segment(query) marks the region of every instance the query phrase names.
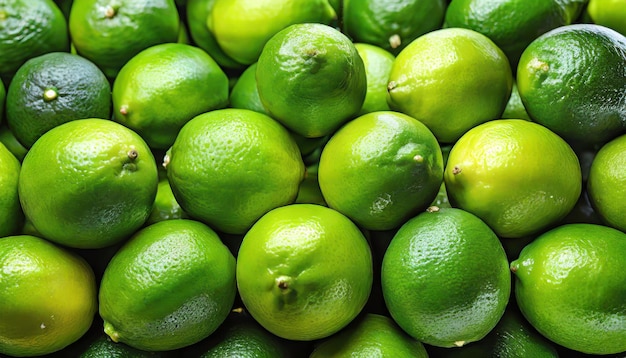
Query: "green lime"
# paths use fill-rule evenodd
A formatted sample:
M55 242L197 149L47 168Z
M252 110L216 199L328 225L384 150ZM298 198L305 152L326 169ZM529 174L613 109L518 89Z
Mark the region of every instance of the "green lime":
M16 73L8 88L6 110L7 123L16 137L25 147L30 148L40 136L52 128L75 119L94 118L111 119L111 87L106 77L96 65L83 57L65 52L52 52L31 59L22 65Z
M309 341L327 337L339 331L347 325L361 312L370 294L373 278L372 257L368 243L359 228L346 217L333 209L313 204L293 204L274 209L260 218L244 236L237 257L237 282L241 298L252 317L273 334L291 340Z
M503 119L488 122L473 128L461 137L452 148L444 174L444 179L449 199L453 206L469 211L484 220L501 238L518 238L538 233L564 218L574 207L582 191L582 176L579 161L574 151L563 139L548 129L536 123L520 119Z
M428 354L422 343L408 336L390 317L368 313L357 319L340 332L321 342L311 354L309 358L323 358L332 357L337 358L346 357L404 357L427 358Z
M58 351L75 342L87 332L91 325L97 310L97 289L94 274L90 266L79 256L46 240L34 236L21 235L0 238L0 303L0 355L5 355L21 357L42 355Z
M304 165L296 143L285 128L267 115L249 110L228 108L209 112L195 117L185 124L179 133L166 160L169 181L176 200L187 214L210 225L220 231L235 234L244 234L258 218L273 208L291 203L295 200L299 185L304 175Z
M185 123L195 116L213 110L225 107L228 103L228 78L216 62L205 52L198 47L177 43L166 43L152 46L142 51L133 57L122 67L114 81L113 90L113 112L115 120L137 132L154 149L168 149L173 144L177 134Z
M626 351L626 273L623 269L623 259L626 255L626 234L610 227L591 224L567 224L553 229L541 235L524 248L517 259L511 262L511 270L515 276L515 290L517 302L525 318L544 336L556 343L567 348L589 354L612 354Z
M69 34L66 20L62 12L53 0L14 0L0 2L0 51L2 55L0 59L0 78L8 85L12 77L21 65L29 59L49 52L62 51L68 52L70 48Z
M0 142L21 162L27 153L28 149L23 146L17 139L11 130L6 123L2 123L4 124L0 124Z
M382 111L389 110L389 106L387 103L387 86L392 66L395 59L394 55L378 46L364 43L355 43L355 47L364 63L366 75L367 89L366 95L361 109L359 114L364 114L376 111Z
M249 65L257 61L266 42L279 31L293 24L302 23L317 23L328 24L336 17L336 13L327 0L215 0L214 4L206 21L209 30L215 38L219 46L229 57L242 64Z
M388 230L399 227L407 220L428 207L439 191L443 178L443 160L441 150L436 138L425 125L415 119L401 113L389 111L380 111L366 114L352 120L335 132L323 149L319 164L319 186L328 206L346 215L363 228L371 230Z
M624 215L626 208L626 135L622 135L612 140L603 146L597 153L592 163L587 184L587 191L589 195L590 202L595 211L605 223L622 231L626 231L626 219Z
M359 112L363 104L367 90L365 66L359 54L351 40L335 28L321 24L306 23L292 25L279 32L268 41L258 60L256 75L258 90L262 103L271 116L293 131L306 137L322 137L331 133Z
M20 230L24 220L24 216L22 210L18 194L18 183L21 170L21 163L7 148L4 144L0 143L0 238L15 234Z
M511 67L515 70L520 57L524 49L535 39L544 33L561 26L573 23L582 9L587 0L503 0L499 1L485 0L456 0L451 2L446 11L444 27L458 27L470 29L484 34L503 50L511 63Z
M238 78L231 91L229 97L230 103L230 107L235 108L252 110L264 114L269 114L261 101L257 87L256 74L257 63L255 62L244 70Z
M145 225L150 225L160 221L176 219L186 219L189 217L180 206L175 198L168 179L165 177L159 180L155 200L150 215L146 221Z
M126 239L144 224L150 214L157 190L158 176L155 160L150 150L141 137L127 128L110 120L89 118L71 121L60 125L47 132L31 147L23 161L18 186L20 199L25 215L45 238L67 246L81 248L99 248L111 245Z
M6 89L2 80L0 78L0 122L1 124L4 118L4 110L6 99Z
M69 30L73 44L78 54L90 60L100 67L108 78L114 78L125 63L142 50L159 43L177 42L179 34L180 19L174 0L74 0L69 17Z
M302 204L306 203L311 204L316 204L324 206L328 206L324 198L319 185L318 174L319 162L307 166L305 176L303 180L300 185L297 197L296 198L295 203L299 203Z
M511 95L503 112L501 116L502 119L519 119L532 120L528 114L520 97L516 81L513 83Z
M586 12L593 23L607 27L617 31L626 37L626 5L623 0L589 0L586 8Z
M226 318L233 305L236 293L235 272L235 258L213 230L200 222L180 219L162 221L140 230L121 247L107 266L102 279L99 294L99 312L104 321L104 331L114 342L121 342L138 349L152 351L164 351L185 347L200 341L213 333Z
M102 333L103 334L89 344L85 350L79 354L79 358L154 358L167 356L162 352L151 352L139 350L122 343L113 342L106 334Z
M343 0L342 29L353 41L366 43L378 46L396 55L412 41L422 35L438 29L442 26L447 5L446 0Z
M626 131L626 110L624 106L626 99L626 74L623 70L626 65L626 38L614 30L594 24L575 24L560 27L542 35L531 43L524 51L520 59L517 75L517 84L521 99L529 115L534 121L547 127L569 142L579 142L589 144L602 144Z
M487 121L500 118L505 108L511 93L513 77L509 63L503 52L486 36L471 30L460 28L446 28L427 33L413 41L398 54L393 64L389 80L387 101L391 109L407 114L423 122L442 143L453 143L464 133L471 128Z
M461 209L432 207L426 211L407 221L392 238L383 258L381 280L384 299L391 316L405 332L414 338L429 345L441 347L460 347L483 338L494 328L504 313L510 295L511 281L507 257L499 239L487 224L474 215Z

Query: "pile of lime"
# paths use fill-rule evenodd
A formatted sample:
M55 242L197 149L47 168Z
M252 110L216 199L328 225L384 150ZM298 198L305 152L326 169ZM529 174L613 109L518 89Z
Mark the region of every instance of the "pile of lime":
M624 357L626 351L626 12L625 0L0 0L0 357L597 357Z

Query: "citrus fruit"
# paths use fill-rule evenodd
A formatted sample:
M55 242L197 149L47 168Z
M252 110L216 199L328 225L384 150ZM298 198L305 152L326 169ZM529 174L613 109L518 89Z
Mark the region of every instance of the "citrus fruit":
M235 108L252 110L260 113L269 114L266 110L261 101L257 88L256 73L257 63L255 62L245 69L238 78L229 94L230 107Z
M20 66L29 59L49 52L62 51L69 52L70 45L69 34L65 17L53 0L16 0L0 2L0 51L2 55L0 61L0 76L8 87L9 81Z
M535 39L542 34L555 28L573 23L576 19L586 1L582 0L505 0L501 1L483 0L455 0L450 3L446 10L444 27L458 27L470 29L484 34L500 47L507 56L514 71L524 49Z
M87 263L77 255L46 240L33 236L19 235L0 238L0 303L0 317L0 354L14 356L35 356L56 352L76 341L87 332L93 321L97 307L97 289L93 271Z
M336 17L336 13L327 0L215 0L207 20L207 25L219 46L229 57L242 64L249 65L257 61L266 42L276 33L292 24L303 23L319 23L328 24Z
M398 227L407 220L427 208L439 191L443 177L443 161L441 151L437 140L424 124L404 114L390 111L380 111L366 114L352 120L335 132L323 149L320 160L318 177L320 188L325 200L330 207L346 215L362 227L371 230L389 230Z
M166 352L151 352L139 350L122 343L113 342L106 334L102 333L102 336L100 336L91 342L84 351L79 354L78 358L149 358L166 357Z
M167 177L159 179L155 200L150 215L146 221L145 225L150 225L160 221L176 219L185 219L189 217L180 206L176 200L173 193Z
M367 89L366 95L361 109L359 114L363 114L371 112L389 110L389 106L386 101L387 93L387 86L391 69L395 56L380 47L374 45L363 43L355 43L354 45L364 63L366 75Z
M39 137L49 130L61 124L75 119L92 118L110 119L111 115L111 87L106 77L98 67L90 61L80 56L64 52L52 52L28 60L17 71L8 88L6 110L7 123L16 137L25 147L30 148Z
M170 42L177 42L179 33L180 19L174 0L117 0L113 2L109 0L74 0L72 6L69 19L69 30L73 44L78 54L90 60L100 67L108 78L114 78L125 63L142 50L153 45Z
M195 45L203 49L221 66L225 68L230 68L237 69L245 66L237 62L228 56L220 47L212 32L208 27L207 21L211 16L215 0L187 0L185 9L187 18L186 22L189 28L189 34Z
M296 198L295 203L301 203L316 204L324 206L328 206L324 198L319 185L318 174L319 163L314 163L306 167L305 177L304 178L300 185L297 197Z
M596 24L608 27L619 32L626 37L626 3L622 0L589 0L588 4L586 8L586 12L591 20Z
M113 87L113 112L115 120L136 131L154 149L168 149L173 143L181 127L192 118L202 113L225 107L228 103L228 78L216 62L205 52L199 48L190 45L175 43L165 43L152 46L142 51L129 60L121 69L115 79Z
M0 123L2 123L4 116L4 109L6 98L6 89L2 80L0 78Z
M626 231L626 218L624 217L626 198L626 135L622 135L612 140L603 146L597 153L592 162L587 183L587 191L590 202L595 211L602 219L605 223L622 231Z
M391 316L404 331L414 338L429 345L441 347L458 347L482 339L494 328L502 316L509 299L511 284L511 277L505 252L496 234L478 217L461 209L431 207L430 209L408 220L393 237L383 257L381 279L384 299Z
M6 236L16 234L23 222L23 215L18 195L18 182L21 169L20 161L10 152L4 144L0 143L0 238Z
M348 325L363 309L372 288L372 257L367 241L357 226L346 217L333 209L313 204L292 204L271 210L259 219L244 236L237 257L237 283L242 301L252 317L271 333L290 340L310 341L330 336Z
M45 238L67 246L81 248L98 248L108 246L124 240L142 226L150 214L157 190L158 176L154 157L145 143L136 133L118 123L103 119L89 118L71 121L60 125L47 132L31 147L23 161L18 188L20 200L25 215Z
M0 125L0 142L21 162L27 153L28 149L23 146L17 139L11 130L5 122Z
M235 273L235 258L212 229L197 221L179 219L159 222L140 230L121 247L107 266L102 279L99 294L99 312L104 321L104 331L114 342L121 342L138 349L153 351L173 350L193 344L212 334L226 318L234 302L236 292Z
M185 124L179 133L166 160L168 178L176 200L187 214L210 225L220 231L233 234L243 234L260 217L273 208L291 203L295 200L299 185L304 175L304 165L296 143L285 128L268 116L251 110L229 108L208 112L195 117Z
M502 119L520 119L531 120L521 100L517 86L517 82L514 82L512 88L511 95L503 112L501 116Z
M344 0L342 14L342 31L355 41L375 45L393 53L397 54L412 41L422 35L440 28L443 22L447 4L446 0L406 0L402 1L388 0Z
M518 119L503 119L488 122L471 129L456 142L452 148L444 174L444 179L449 199L453 206L469 211L482 219L500 236L506 238L518 238L537 233L562 219L572 210L578 199L582 190L581 170L577 156L570 146L561 138L546 128L536 123Z
M567 348L589 354L612 354L626 351L626 274L623 269L623 259L626 254L626 234L613 228L592 224L567 224L553 229L541 235L524 248L517 259L511 262L511 270L515 276L515 292L518 305L526 319L543 335L552 341Z
M306 137L321 137L329 134L360 111L367 91L366 74L363 62L351 40L335 28L321 24L306 23L292 25L280 31L267 42L258 60L256 75L259 95L264 106L271 116L293 131Z
M407 335L391 318L381 315L368 313L357 319L343 330L322 342L317 346L310 356L311 358L332 357L338 358L343 357L407 357L426 358L428 355L422 343Z
M457 140L464 132L481 123L500 117L505 108L511 92L513 77L509 63L503 52L486 36L471 30L459 28L447 28L434 31L419 37L404 48L397 56L392 67L389 80L387 101L391 109L407 114L423 122L435 135L441 143L451 143Z
M624 132L626 128L626 108L623 103L626 99L626 74L623 70L626 66L626 37L608 28L591 24L572 24L549 31L533 41L524 51L520 59L517 75L517 83L520 97L529 115L534 121L547 127L569 142L580 142L590 144L602 144Z

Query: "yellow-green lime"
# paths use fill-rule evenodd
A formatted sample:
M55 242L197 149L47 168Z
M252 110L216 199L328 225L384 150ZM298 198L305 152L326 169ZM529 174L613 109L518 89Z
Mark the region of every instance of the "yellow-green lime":
M623 269L623 259L626 254L626 234L610 227L591 224L568 224L553 229L539 236L524 248L517 259L511 262L511 270L515 276L515 292L518 305L526 319L544 336L556 343L567 348L589 354L612 354L626 351L626 273Z
M513 70L515 70L520 56L526 47L535 39L544 33L558 27L574 23L581 11L587 0L505 0L501 1L483 0L455 0L450 2L446 10L444 27L458 27L470 29L481 33L490 38L507 55Z
M377 314L367 313L353 321L349 326L326 340L320 342L311 354L309 358L375 357L404 357L427 358L428 354L422 343L409 336L389 317Z
M244 234L258 218L273 208L291 203L295 200L299 185L304 175L304 164L297 145L285 128L267 115L249 110L228 108L209 112L195 117L185 124L179 133L166 160L169 181L176 200L187 214L210 225L220 231L235 234Z
M139 135L127 128L110 120L90 118L71 121L60 125L47 132L31 147L23 161L18 185L20 201L26 217L45 238L67 246L81 248L99 248L111 245L126 239L144 224L150 214L157 190L158 176L155 160L149 148Z
M303 180L300 185L297 197L296 198L295 203L301 203L316 204L324 206L328 206L324 198L319 185L318 174L319 162L312 164L307 166L305 176Z
M97 310L97 289L94 274L90 266L79 256L44 239L26 235L19 235L0 238L0 318L0 354L19 357L38 356L56 352L75 342L87 332L91 325Z
M2 80L0 78L0 123L2 123L4 118L4 110L6 99L6 89L4 84Z
M366 74L363 61L351 40L335 28L321 24L306 23L292 25L274 35L266 44L258 60L256 74L258 90L262 103L271 116L293 131L306 137L320 137L330 134L360 111L367 92Z
M589 0L588 4L585 11L593 23L611 28L619 32L626 37L626 3L622 0Z
M460 347L483 338L494 328L504 313L510 295L511 281L507 257L499 239L487 224L474 215L461 209L432 207L407 221L394 235L383 257L381 279L383 296L392 318L412 337L426 344L441 347Z
M344 0L342 14L342 31L355 41L375 45L393 53L397 54L412 41L422 35L438 29L442 26L447 5L446 0Z
M70 48L70 42L67 22L62 12L53 0L15 0L0 2L0 51L2 55L0 59L0 77L8 87L11 78L21 65L29 59L49 52L62 51L68 52Z
M23 146L17 139L11 130L5 122L0 125L0 142L21 162L27 153L28 149Z
M626 73L622 70L626 65L626 37L611 29L593 24L574 24L554 29L534 40L524 51L520 59L517 75L517 83L520 97L529 115L534 121L547 127L569 142L577 142L600 145L626 131L626 108L623 104L626 100Z
M99 290L99 312L104 321L104 331L114 342L121 342L138 349L153 351L163 351L181 348L198 342L212 334L226 318L233 305L236 293L235 270L235 258L212 229L198 221L178 219L158 222L139 231L121 247L106 267Z
M113 90L113 112L115 120L132 129L142 136L152 149L168 149L173 143L181 127L192 118L202 113L225 107L228 103L229 84L226 74L210 56L198 47L177 43L165 43L152 46L142 51L133 57L122 67L114 81Z
M28 60L19 68L9 86L7 93L6 115L7 123L16 137L26 148L30 148L39 137L49 130L59 125L76 119L93 118L111 119L111 87L105 75L95 64L83 57L65 52L52 52Z
M501 116L502 119L520 119L531 120L521 100L517 86L517 82L514 82L512 88L511 95L503 112Z
M244 236L237 257L237 284L242 301L254 319L273 334L291 340L309 341L327 337L339 331L347 325L361 312L370 294L373 278L372 257L368 243L359 228L346 217L333 209L313 204L293 204L274 209L260 218Z
M0 143L0 238L15 234L20 230L24 220L23 214L18 194L18 183L21 170L21 163L7 148L4 144Z
M78 54L90 60L100 67L108 78L114 78L125 63L142 50L159 43L177 42L179 33L180 19L174 0L74 0L72 6L69 19L69 30L73 44Z
M160 221L178 219L187 219L188 216L178 203L175 198L168 180L166 176L159 180L155 200L150 215L146 221L145 225L150 225Z
M207 21L211 16L215 0L187 0L186 8L187 24L189 28L189 34L194 44L204 50L221 66L225 68L239 69L245 67L228 56L220 47L212 32L208 27Z
M612 140L603 146L597 153L592 162L587 183L587 191L590 202L595 211L605 223L622 231L626 231L626 219L623 214L626 212L626 135L622 135Z
M488 122L473 128L460 138L453 146L444 173L444 179L449 199L453 206L469 211L484 220L501 238L519 238L537 233L556 223L567 215L575 205L582 190L582 176L579 161L574 151L563 139L548 129L536 123L520 119L503 119Z
M366 73L367 91L362 107L359 114L363 114L372 112L389 110L389 106L386 99L387 95L387 86L392 65L395 59L394 55L378 46L364 43L355 43L355 47L364 63Z
M330 24L331 20L336 19L336 13L327 0L215 0L208 18L206 19L209 30L213 35L218 45L229 57L242 64L249 65L257 61L266 42L276 33L292 24L303 23L315 23Z
M362 227L371 230L390 230L398 227L410 218L427 208L436 196L442 183L444 166L440 147L434 135L424 124L413 118L401 113L389 111L379 111L366 114L352 120L335 132L323 149L320 160L318 177L320 189L328 206L346 215Z
M460 28L446 28L427 33L413 41L398 54L393 64L389 80L387 101L391 109L407 114L423 122L442 143L452 143L468 130L477 125L500 117L505 108L511 93L513 77L509 63L505 55L488 37L472 30Z
M229 99L230 103L228 104L233 108L246 109L269 115L268 111L266 110L261 101L257 87L256 74L257 63L255 62L245 69L238 78L230 92Z

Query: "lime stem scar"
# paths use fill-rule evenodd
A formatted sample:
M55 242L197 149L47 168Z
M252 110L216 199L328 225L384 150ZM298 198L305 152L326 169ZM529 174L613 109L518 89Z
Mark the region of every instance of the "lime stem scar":
M136 159L138 157L138 153L136 149L130 149L127 154L129 159L132 160Z
M402 43L401 38L398 34L393 34L389 39L389 43L391 48L394 49L398 48Z
M57 98L58 97L58 93L56 89L52 88L49 88L44 91L43 97L46 102L51 101Z
M453 175L457 175L457 174L461 173L462 169L457 165L453 167L452 173Z

